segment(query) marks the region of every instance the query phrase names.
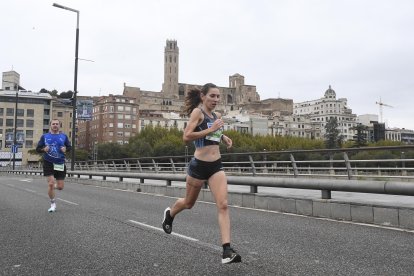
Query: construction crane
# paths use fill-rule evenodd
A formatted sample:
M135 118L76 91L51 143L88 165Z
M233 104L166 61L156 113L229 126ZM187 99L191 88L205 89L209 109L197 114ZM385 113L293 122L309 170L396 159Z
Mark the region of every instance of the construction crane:
M379 105L379 111L380 119L379 117L380 123L383 123L383 106L384 106L388 107L393 108L393 106L386 104L382 102L381 97L380 98L379 102L377 102L375 103Z

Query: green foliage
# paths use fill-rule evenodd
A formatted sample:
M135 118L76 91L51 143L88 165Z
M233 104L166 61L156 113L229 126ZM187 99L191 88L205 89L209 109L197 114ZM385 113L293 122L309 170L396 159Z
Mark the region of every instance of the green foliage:
M104 144L99 144L98 147L98 159L102 160L105 159L121 159L129 157L127 153L126 148L124 145L120 145L117 143L106 143Z
M76 161L87 161L89 159L88 156L88 152L86 150L80 149L76 149L75 151L75 155ZM68 157L68 154L70 155L70 153L68 153L66 156Z
M363 125L360 123L357 124L357 125L351 128L349 128L357 131L357 134L354 135L353 140L353 146L356 147L362 147L367 145L367 140L366 140L368 128L368 126Z
M172 133L165 136L164 136L155 143L154 148L154 152L155 156L169 156L184 155L185 153L185 145L182 139Z
M120 145L116 143L98 144L98 159L115 159L147 157L168 156L184 156L187 148L189 156L193 155L195 149L193 143L185 144L182 139L183 132L175 128L169 129L161 127L148 126L135 136L130 138L128 144ZM265 156L262 152L268 152L288 150L296 150L325 149L325 140L309 139L299 137L283 136L253 136L249 134L237 132L238 131L230 130L223 133L233 140L233 148L227 149L224 143L220 143L220 150L222 154L223 161L242 162L250 162L247 156L236 155L235 153L258 152L252 156L255 160L264 160ZM363 160L375 158L400 158L401 151L385 152L365 151L363 152L350 152L348 155L350 159L356 159ZM317 153L294 153L295 160L329 160L329 154ZM290 153L266 154L267 161L289 160ZM385 141L370 144L367 146L395 146L402 144L398 142ZM331 140L336 142L336 147L340 146L341 138L338 132L334 132ZM337 153L333 155L333 159L338 160L343 160L343 153ZM414 151L405 151L405 158L414 158ZM354 147L354 141L349 141L344 144L344 148L350 148ZM360 164L357 166L371 166L368 162L367 164ZM77 160L85 160L80 156Z
M336 117L331 117L325 126L325 132L326 130L325 137L325 141L326 147L330 149L339 148L341 147L343 140L343 138L339 131L338 127L338 123Z
M151 144L146 141L142 138L138 138L134 137L129 140L129 144L126 145L128 156L132 158L146 157L150 157L153 156L153 150Z
M61 92L59 96L58 97L60 98L69 99L73 97L73 93L72 91L68 91L66 92Z

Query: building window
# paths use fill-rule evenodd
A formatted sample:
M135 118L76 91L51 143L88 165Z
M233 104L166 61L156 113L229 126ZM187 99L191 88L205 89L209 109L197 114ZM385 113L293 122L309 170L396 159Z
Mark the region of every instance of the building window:
M4 108L0 108L0 116L3 116L4 114Z
M119 128L123 128L123 123L117 123L117 127Z
M123 114L117 114L117 118L119 119L123 119Z
M34 117L34 109L27 109L26 113L27 115L27 117Z
M6 111L6 116L14 116L14 108L7 108Z
M14 125L14 120L12 119L6 119L6 126L9 127L13 127Z
M124 106L117 106L117 111L124 111Z
M26 127L28 127L33 128L34 126L34 120L28 119L26 121Z
M25 143L25 148L33 148L33 141L31 140L26 140Z
M26 130L26 138L33 138L33 130Z
M17 109L17 116L22 117L24 117L24 109Z
M63 112L57 112L57 117L61 118L62 116L63 118Z
M24 125L24 120L22 119L17 119L17 127L23 127Z

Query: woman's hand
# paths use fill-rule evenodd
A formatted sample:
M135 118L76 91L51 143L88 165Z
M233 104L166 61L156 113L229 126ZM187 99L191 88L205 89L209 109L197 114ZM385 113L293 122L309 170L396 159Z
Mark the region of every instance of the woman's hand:
M231 139L225 135L223 133L222 138L223 142L227 145L227 149L230 149L232 146L232 139Z
M219 119L217 119L217 121L216 119L210 128L212 131L213 132L223 127L224 125L224 124L223 120Z

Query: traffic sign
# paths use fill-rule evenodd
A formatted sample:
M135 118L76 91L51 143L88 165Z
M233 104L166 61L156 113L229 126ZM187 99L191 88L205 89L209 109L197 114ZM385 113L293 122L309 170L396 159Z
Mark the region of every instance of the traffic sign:
M11 148L11 152L13 153L17 153L18 151L18 145L12 145Z

